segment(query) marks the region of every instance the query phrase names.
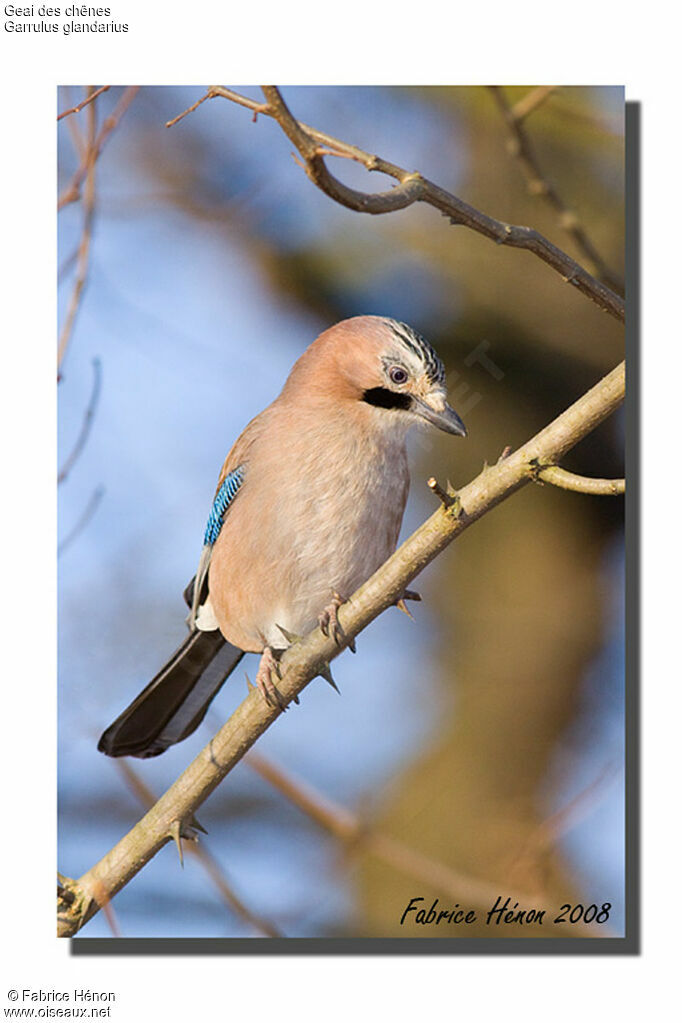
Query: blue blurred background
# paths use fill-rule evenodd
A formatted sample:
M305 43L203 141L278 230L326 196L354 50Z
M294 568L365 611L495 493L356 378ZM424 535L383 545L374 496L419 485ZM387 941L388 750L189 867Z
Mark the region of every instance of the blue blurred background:
M199 87L142 87L108 140L96 167L94 220L86 283L59 380L59 465L64 465L82 429L98 359L102 385L85 447L59 488L60 585L59 870L76 878L102 856L140 816L141 808L120 765L96 752L97 736L156 671L185 634L182 589L194 572L218 471L234 439L253 416L276 397L294 360L322 329L345 316L374 312L407 321L432 341L446 360L453 403L468 424L469 440L422 436L412 444L413 487L402 534L407 535L435 506L424 482L431 474L459 485L548 422L623 356L619 327L531 255L497 247L421 206L387 217L365 217L337 206L308 182L276 124L217 98L169 129L164 124L203 94ZM421 575L414 623L389 610L360 637L357 658L342 654L334 668L342 697L318 679L257 744L257 751L413 850L498 888L543 893L556 910L563 902L612 903L610 934L624 926L624 652L622 499L601 499L532 486L486 517ZM362 847L344 850L246 764L238 766L197 815L209 833L204 843L248 909L287 936L419 934L398 924L405 905L415 893L453 906L453 895L406 876ZM508 156L500 113L485 88L402 88L298 87L284 92L298 118L425 175L502 220L531 224L582 260L551 209L525 189L518 165ZM614 88L566 88L551 96L526 123L543 164L616 273L623 269L623 92ZM113 901L119 932L125 936L254 936L260 928L225 903L201 862L188 854L183 871L169 845ZM129 762L137 776L160 796L245 695L244 669L253 677L257 658L250 655L220 694L201 730L157 760ZM622 475L622 420L617 416L567 458L566 466L593 475ZM84 218L83 199L66 205L59 215L60 325L71 297ZM88 128L87 108L59 123L59 192L69 187ZM354 187L377 190L389 184L345 160L332 169ZM121 100L123 88L113 87L92 104L98 128ZM59 89L60 111L84 98L82 86ZM82 936L110 935L110 922L100 913Z

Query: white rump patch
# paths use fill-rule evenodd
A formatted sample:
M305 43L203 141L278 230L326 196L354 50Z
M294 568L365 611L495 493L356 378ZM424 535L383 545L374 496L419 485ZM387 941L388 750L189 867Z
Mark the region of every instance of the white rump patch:
M219 625L209 598L199 609L194 624L199 631L214 631L218 629Z

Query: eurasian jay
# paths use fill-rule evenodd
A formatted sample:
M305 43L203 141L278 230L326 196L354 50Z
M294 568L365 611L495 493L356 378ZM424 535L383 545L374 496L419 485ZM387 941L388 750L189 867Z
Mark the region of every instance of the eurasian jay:
M246 651L262 653L256 681L267 702L282 705L272 674L278 657L294 637L305 634L318 624L338 639L337 607L379 568L396 547L409 485L405 438L411 425L425 422L453 435L467 436L463 422L446 401L444 365L429 343L406 324L376 316L359 316L339 323L322 333L295 363L279 397L250 422L229 452L221 471L196 575L187 588L189 635L164 667L103 734L97 748L111 756L154 757L191 734L200 724L210 703Z

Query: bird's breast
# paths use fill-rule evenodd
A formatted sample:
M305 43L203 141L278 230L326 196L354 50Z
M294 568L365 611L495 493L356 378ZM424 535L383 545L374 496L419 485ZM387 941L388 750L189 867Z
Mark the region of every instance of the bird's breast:
M285 646L279 626L301 636L315 626L319 614L331 600L334 590L347 599L395 550L409 486L404 437L377 436L346 428L322 430L317 438L308 436L305 441L272 448L250 462L243 487L228 515L214 548L209 577L210 598L223 634L234 644L248 650L261 650L264 645Z

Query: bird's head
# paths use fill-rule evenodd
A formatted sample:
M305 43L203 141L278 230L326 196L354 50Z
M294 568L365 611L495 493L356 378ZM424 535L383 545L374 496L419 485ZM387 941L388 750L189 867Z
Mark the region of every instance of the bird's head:
M432 346L420 335L404 323L377 316L360 316L340 322L322 334L305 352L292 371L286 387L291 391L304 389L308 399L318 396L321 401L360 402L362 408L376 410L376 418L385 425L407 428L412 424L428 423L448 433L464 437L467 433L464 423L447 402L444 366Z

